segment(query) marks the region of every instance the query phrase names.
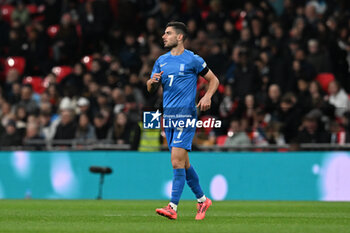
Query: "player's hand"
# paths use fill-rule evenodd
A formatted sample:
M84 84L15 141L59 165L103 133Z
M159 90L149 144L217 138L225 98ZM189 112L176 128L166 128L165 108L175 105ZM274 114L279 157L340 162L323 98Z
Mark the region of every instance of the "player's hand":
M158 87L160 83L161 78L161 74L162 75L164 71L159 72L161 73L154 73L153 77L150 78L147 82L147 88L148 92L153 93Z
M210 109L211 105L211 99L205 96L203 96L200 100L198 104L197 103L197 107L199 107L200 111L208 111L206 110Z
M159 72L161 73L155 73L151 79L151 84L159 83L161 79L161 75L165 72L163 71Z

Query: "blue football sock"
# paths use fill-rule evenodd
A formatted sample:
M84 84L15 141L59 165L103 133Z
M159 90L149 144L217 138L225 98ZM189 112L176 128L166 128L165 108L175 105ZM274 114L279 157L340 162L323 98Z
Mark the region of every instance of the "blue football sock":
M199 178L197 174L192 166L192 164L189 169L186 170L186 177L187 183L196 197L198 199L202 197L203 197L204 194L200 186L199 182Z
M174 173L172 186L171 201L173 203L177 205L178 205L184 186L186 178L186 172L184 168L180 168L182 169L174 169L173 171Z

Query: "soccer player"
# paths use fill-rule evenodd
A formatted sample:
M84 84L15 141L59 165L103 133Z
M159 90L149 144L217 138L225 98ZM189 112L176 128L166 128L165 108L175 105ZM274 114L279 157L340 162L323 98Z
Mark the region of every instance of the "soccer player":
M159 57L154 65L151 77L147 82L147 90L152 93L157 89L160 84L163 86L163 119L169 116L180 115L179 119L191 115L192 119L197 117L197 107L202 111L208 110L211 106L211 98L217 89L219 82L217 78L209 68L203 59L199 56L184 48L184 44L187 34L187 30L186 25L180 22L169 22L166 27L165 32L162 38L164 42L164 47L171 50L169 52ZM198 200L196 220L203 220L206 212L213 202L204 195L200 185L198 176L195 170L191 165L189 160L188 151L191 151L192 142L195 132L195 127L182 128L176 127L164 128L169 149L171 153L171 161L173 168L173 175L171 199L169 205L163 208L156 209L157 213L170 219L177 219L177 207L186 181ZM195 102L196 90L198 75L204 77L208 82L208 90L196 106Z

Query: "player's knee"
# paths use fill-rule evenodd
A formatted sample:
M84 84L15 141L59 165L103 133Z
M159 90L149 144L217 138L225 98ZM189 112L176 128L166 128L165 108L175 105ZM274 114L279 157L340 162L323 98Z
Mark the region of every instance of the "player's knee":
M185 160L179 160L175 159L171 161L172 163L173 169L176 169L185 168Z

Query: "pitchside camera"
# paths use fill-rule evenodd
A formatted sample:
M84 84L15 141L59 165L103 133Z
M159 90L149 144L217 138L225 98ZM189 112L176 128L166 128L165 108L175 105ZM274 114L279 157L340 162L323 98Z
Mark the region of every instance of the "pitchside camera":
M91 166L89 169L91 173L95 173L100 174L100 178L98 194L97 198L98 200L102 199L102 192L104 180L104 175L113 173L112 172L112 169L109 167Z
M95 166L91 166L90 168L90 172L95 173L108 174L112 173L112 169L109 167L103 167Z

